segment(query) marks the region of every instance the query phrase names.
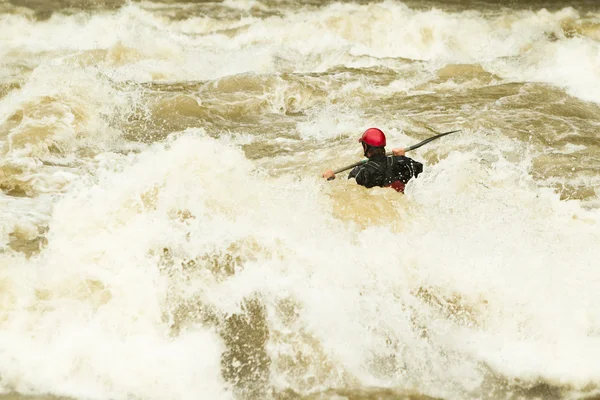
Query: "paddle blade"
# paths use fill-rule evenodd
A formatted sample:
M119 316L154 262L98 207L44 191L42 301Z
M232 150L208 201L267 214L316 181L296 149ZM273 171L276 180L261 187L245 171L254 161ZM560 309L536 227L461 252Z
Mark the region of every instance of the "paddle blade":
M461 131L462 130L453 130L455 131L446 132L429 138L424 140L423 141L409 147L405 148L405 151L408 151L413 150L422 146L434 140L450 134L453 133Z

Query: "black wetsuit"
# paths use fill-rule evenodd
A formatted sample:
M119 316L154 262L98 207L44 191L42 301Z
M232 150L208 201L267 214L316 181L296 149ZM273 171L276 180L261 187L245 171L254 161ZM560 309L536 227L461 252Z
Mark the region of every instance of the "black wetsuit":
M356 167L350 172L348 178L355 178L357 183L368 188L377 186L382 187L386 187L390 186L399 192L403 192L405 184L413 177L417 177L423 170L422 164L410 158L403 156L387 156L382 155L371 157L366 163Z

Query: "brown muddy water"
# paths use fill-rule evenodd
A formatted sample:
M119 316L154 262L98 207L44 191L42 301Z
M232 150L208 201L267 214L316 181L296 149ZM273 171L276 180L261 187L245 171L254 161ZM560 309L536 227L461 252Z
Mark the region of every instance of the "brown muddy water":
M0 391L2 400L327 399L591 399L600 396L600 58L600 8L597 1L381 1L309 1L287 0L164 1L0 0ZM404 196L385 188L364 189L342 174L334 182L323 181L321 171L351 164L363 158L357 139L371 125L385 130L390 147L407 147L442 131L462 130L406 154L426 165L423 174L409 183Z

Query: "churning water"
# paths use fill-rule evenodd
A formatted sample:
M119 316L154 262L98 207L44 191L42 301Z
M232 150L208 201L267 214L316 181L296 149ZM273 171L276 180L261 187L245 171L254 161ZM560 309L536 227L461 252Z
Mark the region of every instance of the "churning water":
M0 3L0 387L5 399L59 398L105 400L224 399L577 398L598 396L600 385L600 11L595 2L542 2L496 5L489 1L416 2L334 2L225 0L221 2L5 1ZM405 196L384 188L367 190L344 178L324 182L319 173L361 160L357 137L371 125L385 130L391 147L408 146L442 131L461 130L407 154L426 165L423 174L408 184Z

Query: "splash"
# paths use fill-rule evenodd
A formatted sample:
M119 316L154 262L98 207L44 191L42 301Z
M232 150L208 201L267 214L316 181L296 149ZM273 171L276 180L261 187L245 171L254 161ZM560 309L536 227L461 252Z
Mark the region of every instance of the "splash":
M600 380L597 260L598 227L597 120L597 15L568 8L557 11L469 11L415 10L401 3L307 5L228 1L209 5L138 3L105 12L57 13L41 21L18 12L0 15L0 20L0 148L0 387L3 391L96 399L271 398L431 396L446 398L584 396L597 394ZM408 184L405 197L383 188L367 190L343 178L327 183L317 177L330 163L349 164L361 156L355 137L368 126L382 126L391 144L410 145L440 131L463 130L409 154L427 165L424 174Z
M540 188L491 148L478 153L488 157L489 164L479 164L477 153L450 156L407 187L408 202L396 203L395 212L407 216L395 232L385 221L362 228L351 215L331 216L331 202L314 181L265 177L229 144L205 137L201 131L190 131L132 158L122 172L103 172L97 185L73 191L56 204L49 227L47 248L29 262L19 256L3 255L3 361L5 388L21 391L46 391L76 397L126 397L130 392L145 398L188 397L208 391L217 398L228 398L226 387L249 396L291 390L302 393L354 385L414 389L436 396L470 396L486 379L485 367L503 376L583 388L596 380L599 324L593 313L598 291L593 279L599 213L584 210L575 202L562 202L553 194ZM566 350L558 358L548 358L548 349L557 346ZM359 195L375 205L386 201L366 192ZM42 366L50 353L55 366L51 373ZM506 141L504 151L515 151L514 144Z

